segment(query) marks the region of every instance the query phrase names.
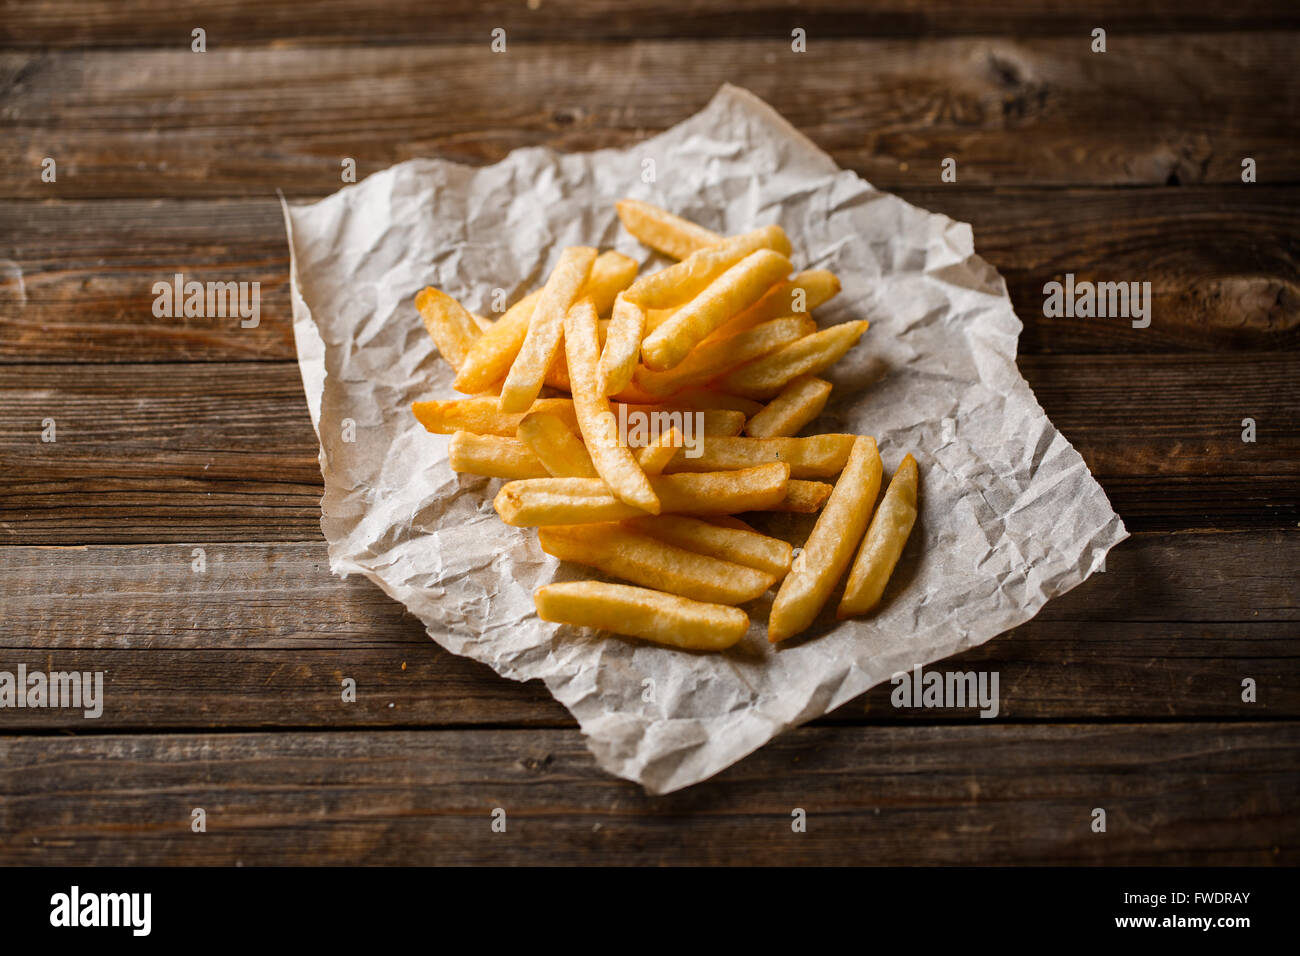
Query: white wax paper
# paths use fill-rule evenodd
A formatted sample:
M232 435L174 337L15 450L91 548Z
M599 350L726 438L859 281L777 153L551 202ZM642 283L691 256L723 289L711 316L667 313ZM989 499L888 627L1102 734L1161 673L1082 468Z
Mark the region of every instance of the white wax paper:
M495 166L475 168L433 159L403 162L312 205L287 206L295 338L325 482L322 524L335 574L362 573L421 619L436 642L516 680L539 678L576 717L600 766L655 793L667 793L714 775L784 730L829 712L900 671L948 657L1015 627L1086 578L1128 533L1076 451L1050 423L1014 363L1020 324L999 274L974 253L971 227L879 191L833 161L751 93L728 85L700 114L632 148L560 155L543 147L516 150ZM656 268L659 260L619 227L613 203L622 196L646 199L726 234L779 222L793 242L796 268L828 268L840 275L844 291L815 314L821 326L863 316L873 323L860 344L829 375L836 386L825 414L806 432L845 431L877 436L888 474L909 450L920 466L920 516L880 609L869 617L838 623L825 614L809 634L773 648L764 637L768 597L748 608L755 623L742 643L724 654L696 654L541 622L530 595L542 583L593 576L543 554L533 531L504 526L491 506L501 481L456 475L447 464L447 437L428 434L410 413L413 400L454 397L452 374L435 350L412 303L421 287L435 284L478 313L491 315L493 289L505 289L511 302L543 281L565 245L612 247ZM786 519L787 531L806 535L812 519Z

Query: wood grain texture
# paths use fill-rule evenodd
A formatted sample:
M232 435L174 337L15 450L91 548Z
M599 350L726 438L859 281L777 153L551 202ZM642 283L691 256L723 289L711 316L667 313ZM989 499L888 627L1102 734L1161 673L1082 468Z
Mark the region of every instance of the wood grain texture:
M884 189L940 186L940 161L955 158L961 184L1027 186L1240 183L1243 155L1257 160L1260 183L1300 182L1293 121L1300 101L1300 46L1293 32L1115 36L1104 55L1091 53L1089 38L836 39L823 41L815 55L795 54L783 38L517 46L499 55L480 45L235 49L114 52L74 51L0 53L0 127L16 160L0 168L0 198L269 196L277 187L294 196L320 195L339 187L341 159L353 157L362 176L411 157L437 157L476 164L494 162L516 147L545 145L564 150L630 145L695 113L728 81L749 87L836 159ZM58 162L58 182L41 182L42 158Z
M1001 271L1023 324L1020 353L1134 353L1179 350L1296 350L1300 339L1300 188L1239 185L1177 189L987 190L953 187L903 190L903 199L974 225L977 252ZM220 361L295 358L288 284L288 253L278 201L270 198L239 200L0 201L0 259L12 263L0 279L0 362ZM1123 319L1044 318L1042 286L1070 272L1080 281L1149 281L1152 287L1153 317L1149 328L1135 329ZM177 271L196 281L259 282L260 325L242 329L238 320L200 317L154 318L152 284L171 280Z
M1295 6L1282 0L1254 0L1226 5L1205 0L1155 0L1137 5L1119 0L1004 0L991 7L974 7L959 0L887 0L866 6L858 0L570 0L524 4L516 0L440 0L435 10L415 0L394 0L378 5L360 0L344 0L308 6L251 0L227 0L219 5L188 0L6 0L0 4L0 46L91 47L187 46L193 26L204 26L213 45L352 43L413 43L486 42L495 27L506 29L511 43L582 38L612 40L673 37L789 36L794 27L804 27L813 45L823 37L988 34L1034 35L1075 34L1086 36L1099 24L1116 33L1236 30L1300 26Z
M318 444L308 416L296 365L285 363L211 363L194 365L0 366L0 543L57 544L312 539L319 533ZM1294 528L1300 520L1300 423L1296 415L1300 355L1229 354L1222 355L1023 357L1019 364L1045 410L1081 452L1131 530L1174 530L1192 528ZM1257 420L1257 442L1241 442L1244 417ZM42 421L55 420L57 442L41 442Z
M712 780L662 798L600 772L574 730L487 730L0 738L0 862L7 864L326 864L330 863L909 864L967 863L1294 864L1300 849L1300 728L1295 722L1261 724L995 726L975 724L935 727L806 728L783 736ZM1107 833L1091 832L1092 809L1107 809ZM207 813L207 833L191 833L191 809ZM793 808L807 813L807 833L791 833ZM495 808L506 810L506 833L490 829Z

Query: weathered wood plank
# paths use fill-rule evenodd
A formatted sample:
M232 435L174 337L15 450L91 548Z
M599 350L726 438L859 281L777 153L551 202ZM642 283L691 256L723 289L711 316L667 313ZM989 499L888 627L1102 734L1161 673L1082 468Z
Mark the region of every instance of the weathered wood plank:
M424 647L423 627L398 604L361 577L337 578L330 573L323 540L296 542L225 543L204 545L205 572L193 571L194 553L190 544L56 547L0 547L0 592L6 600L0 647L21 651L126 650L393 650L403 654ZM1109 555L1106 570L1045 607L1036 620L1065 623L1098 635L1119 622L1243 625L1300 621L1294 586L1300 538L1294 531L1193 534L1137 534Z
M0 421L0 542L12 544L58 544L310 539L318 535L320 480L316 437L310 426L296 365L286 363L0 366L0 395L7 413ZM1023 357L1020 364L1044 408L1080 450L1132 530L1293 527L1300 519L1296 477L1300 467L1300 421L1294 416L1300 355L1223 354L1219 355ZM1257 442L1243 444L1241 421L1250 416L1257 422ZM42 442L43 421L55 422L57 442Z
M0 671L103 673L102 714L87 719L83 708L6 709L0 712L0 732L137 730L286 727L577 726L539 681L520 685L496 676L486 666L449 654L430 641L416 622L370 636L386 646L370 648L316 644L307 649L273 650L206 648L88 649L65 645L13 649L0 636ZM1229 623L1074 622L1043 618L926 670L997 673L997 721L1227 719L1300 718L1300 669L1295 622ZM979 705L953 710L895 707L890 698L896 686L886 682L818 723L917 723L978 718ZM49 611L41 631L61 630L68 620L60 610ZM342 680L356 681L356 702L342 702ZM1255 680L1257 700L1242 702L1242 680ZM137 615L157 617L164 605L136 605ZM166 606L174 609L179 598L168 595ZM188 643L186 634L168 643Z
M954 187L902 190L904 199L973 224L979 252L1003 273L1024 328L1021 353L1165 352L1180 349L1280 350L1300 348L1300 189L1265 185L1126 190L988 190ZM267 200L0 202L0 260L10 260L7 277L0 275L0 361L37 362L293 359L287 252L278 201ZM1042 287L1069 272L1081 281L1150 281L1154 314L1149 328L1135 329L1123 319L1044 318ZM259 282L260 325L249 330L230 318L154 318L152 285L179 272L196 281Z
M1241 183L1243 156L1256 159L1261 183L1300 181L1300 154L1293 148L1300 46L1292 32L1114 35L1105 54L1093 54L1087 33L1066 38L901 40L827 39L813 55L792 53L787 37L658 42L522 44L495 55L488 45L211 49L205 55L188 52L188 29L177 49L120 54L103 50L0 53L0 127L16 160L0 168L0 196L11 198L266 196L279 187L292 196L319 195L339 187L341 159L351 156L362 176L412 156L433 156L473 163L494 162L515 147L545 145L565 150L630 145L695 113L725 81L748 86L833 156L883 188L938 187L942 159L957 159L959 183L1010 186ZM41 182L44 157L59 163L56 183Z
M940 864L944 863L1289 864L1300 855L1300 725L1291 722L1258 724L990 726L977 724L936 727L807 728L783 736L714 779L667 797L652 797L599 771L574 730L490 730L0 738L0 861L7 865L438 863ZM807 832L791 834L792 809L807 812ZM206 810L207 833L191 832L191 810ZM1105 835L1090 830L1095 807L1108 811ZM506 810L507 832L492 832L492 812Z
M1300 27L1294 6L1281 0L1253 0L1228 6L1208 1L1158 0L1137 5L1117 0L1005 0L990 8L974 8L957 0L890 0L865 6L855 0L819 0L797 3L781 0L568 0L562 3L520 3L515 0L441 0L434 15L427 5L411 0L393 0L378 6L359 0L344 0L313 6L230 0L217 6L192 0L77 0L8 0L0 5L0 45L50 47L185 47L196 24L206 28L211 47L258 44L487 42L494 27L506 29L511 43L551 40L669 37L788 37L793 28L804 27L814 45L823 37L942 35L1010 33L1016 35L1078 34L1086 36L1100 23L1113 33L1239 30Z

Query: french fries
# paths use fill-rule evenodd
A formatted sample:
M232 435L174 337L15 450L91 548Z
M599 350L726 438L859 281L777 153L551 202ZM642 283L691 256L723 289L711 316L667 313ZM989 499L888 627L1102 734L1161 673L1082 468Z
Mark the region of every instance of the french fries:
M539 411L526 414L517 427L518 438L527 446L540 462L550 477L565 477L594 478L599 477L587 449L563 419L553 413ZM503 476L504 477L543 477L532 475Z
M766 249L787 257L792 250L784 232L779 226L768 226L724 240L718 244L699 249L683 260L658 272L639 277L627 290L626 297L648 310L671 308L692 300L719 276L754 252Z
M759 301L730 320L714 334L731 335L765 322L781 317L793 315L805 315L835 296L841 289L840 281L835 274L826 270L808 270L774 286Z
M453 471L507 479L524 479L550 477L551 473L526 444L515 439L489 435L478 435L471 432L459 431L453 435L448 447L449 463Z
M696 601L645 588L591 581L550 584L534 590L534 600L539 617L545 621L599 629L641 638L667 646L690 650L711 651L725 650L738 642L748 630L749 617L738 608Z
M545 285L530 318L526 335L503 384L500 401L501 411L509 413L526 411L538 395L548 371L560 348L565 315L576 299L589 274L597 254L597 250L587 247L571 247L564 250L554 270Z
M765 248L757 250L729 268L647 337L641 347L642 361L649 369L662 371L680 364L694 347L730 318L758 300L773 283L789 273L792 266L785 256Z
M675 457L683 443L683 435L678 427L672 426L669 431L661 435L658 441L645 446L637 452L637 462L647 476L660 475L671 460Z
M631 583L658 588L695 600L734 605L753 600L770 588L777 578L773 573L675 546L618 524L585 524L574 526L544 527L539 529L539 541L544 552L560 559L588 566Z
M572 386L574 408L583 439L598 473L611 490L622 500L648 513L659 514L660 502L632 452L621 442L617 422L598 380L597 315L590 299L582 299L570 309L564 320L564 339Z
M684 360L671 370L658 372L643 368L635 371L635 385L650 395L667 396L687 388L703 384L735 368L816 331L816 326L811 317L790 316L768 322L732 336L707 342L694 349Z
M766 398L776 394L791 381L799 376L819 374L844 356L866 330L869 324L865 319L832 326L781 348L728 374L721 382L730 391L752 398Z
M512 481L503 486L494 500L494 507L505 523L519 527L619 521L645 515L644 511L617 498L600 479L562 478L540 478ZM698 515L725 514L768 509L784 503L788 492L789 465L777 463L739 471L655 476L649 480L664 513L684 513Z
M839 619L864 613L877 604L900 557L916 520L918 471L913 455L907 454L897 469L871 522L851 570L836 614Z
M599 380L602 394L614 395L626 388L632 379L640 353L641 341L645 331L646 313L638 304L630 301L621 292L614 301L612 317L599 363Z
M824 434L805 438L784 437L771 439L743 437L726 438L716 437L702 444L701 454L694 458L687 456L684 449L678 452L665 470L669 472L707 472L753 467L771 462L781 461L789 464L791 477L798 479L829 477L839 474L848 459L856 437L849 434Z
M731 516L719 516L708 521L687 516L661 515L625 521L626 526L664 542L702 554L764 570L779 579L789 571L792 558L792 546L783 540L758 533Z
M616 202L616 210L623 225L637 239L659 252L680 260L705 247L719 243L723 237L705 228L643 201L626 199Z
M427 330L441 354L454 369L459 369L474 341L479 337L480 333L474 319L455 299L438 289L427 287L416 296L416 306L422 317Z
M807 628L824 605L849 564L853 551L867 529L872 505L879 490L881 475L881 463L874 439L859 437L855 441L849 460L805 544L782 583L769 613L768 638L771 643L777 643Z
M791 380L762 410L754 414L747 422L745 432L752 437L765 438L794 435L823 411L832 389L831 383L813 376L804 375Z
M428 432L450 435L448 458L453 471L504 480L492 502L503 523L533 529L549 555L629 583L587 581L543 586L533 593L539 616L548 621L599 628L681 649L722 651L744 638L750 619L733 605L753 601L778 584L766 625L773 646L810 626L848 572L837 616L861 614L877 605L916 519L918 474L913 456L905 456L872 518L883 469L874 439L848 434L797 435L826 408L833 385L819 376L857 343L869 324L849 320L820 330L809 313L841 291L840 278L824 268L793 272L790 240L778 225L724 237L643 201L618 201L618 217L635 238L678 262L640 276L635 258L579 245L564 249L542 288L525 295L494 322L466 311L453 297L429 286L418 293L415 304L438 350L454 370L459 399L413 402L411 411ZM734 516L783 511L816 517L801 551Z

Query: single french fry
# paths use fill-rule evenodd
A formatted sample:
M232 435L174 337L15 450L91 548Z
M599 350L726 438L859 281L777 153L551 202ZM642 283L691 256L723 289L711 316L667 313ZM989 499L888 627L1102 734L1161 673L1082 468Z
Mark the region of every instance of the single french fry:
M425 327L441 354L455 371L459 369L474 342L481 334L471 315L454 298L433 287L426 287L417 294L415 304L422 317Z
M731 372L721 380L727 390L752 398L766 398L776 394L793 379L805 375L817 375L839 360L858 341L869 325L865 319L835 325L785 346Z
M832 389L831 383L817 377L806 375L791 380L770 403L748 420L744 431L752 437L767 438L794 435L815 418L823 411Z
M678 366L693 348L730 318L758 300L771 285L787 275L792 267L788 258L769 249L759 249L730 268L644 339L641 348L642 362L650 369L660 371Z
M778 580L786 574L791 566L792 547L783 540L758 533L737 521L739 528L720 524L721 518L715 518L712 522L687 516L661 515L627 520L624 525L644 534L675 546L724 560L760 569L776 576Z
M765 249L787 256L791 253L790 242L779 226L769 226L726 239L715 245L698 250L682 261L657 272L642 275L626 291L625 296L648 310L672 308L692 300L722 274L754 252Z
M734 605L753 600L770 588L777 578L773 573L685 549L619 525L606 523L539 528L539 543L545 552L557 558L590 567L632 583L660 589L695 600Z
M770 642L777 643L806 629L814 620L849 565L854 549L863 538L880 484L882 467L874 438L858 437L855 442L848 462L808 538L777 593L769 615L768 637Z
M615 203L618 215L625 228L642 243L661 253L680 260L698 250L722 242L723 236L653 205L639 200L625 199Z
M867 530L864 540L851 569L837 613L839 619L867 612L878 603L900 557L917 517L917 493L918 471L914 458L908 453L897 469Z
M599 362L599 378L602 394L613 395L623 391L631 381L640 355L641 340L644 334L646 313L639 305L628 300L621 292L614 301L612 317Z
M619 500L602 480L575 478L544 478L509 482L501 488L494 501L494 508L507 524L520 527L617 521L645 515L643 510ZM699 515L722 514L771 509L786 501L789 467L784 462L755 468L728 472L655 476L649 480L665 513L686 513Z
M590 299L584 298L571 307L564 320L564 341L572 387L574 407L582 437L598 473L618 498L647 512L659 514L660 503L632 452L620 439L618 424L598 380L597 315Z
M525 339L530 321L542 292L539 288L514 304L473 343L465 357L453 385L457 390L469 394L484 391L501 380L507 374Z
M637 387L652 395L668 396L687 388L703 384L724 374L734 368L754 360L789 343L816 332L816 325L810 316L791 316L774 320L732 336L706 342L693 349L681 363L667 371L658 372L642 367L635 370L634 380Z
M636 453L638 463L647 476L659 475L678 452L684 442L681 430L674 425L665 433L661 434L657 441L642 448Z
M829 497L833 489L831 484L819 481L791 479L788 483L787 496L772 506L763 510L799 513L815 513L821 509Z
M453 434L458 431L474 432L478 434L514 437L521 421L527 413L501 413L497 399L488 397L475 397L462 399L413 402L412 409L417 419L428 431L438 434ZM571 399L538 399L530 408L529 412L548 412L556 415L572 428L578 427Z
M512 438L480 435L471 432L459 431L452 436L448 446L449 463L453 471L507 479L525 479L549 477L551 473L525 443Z
M635 259L613 250L609 250L600 254L592 264L591 270L578 296L591 298L599 316L609 316L617 296L629 287L636 277L640 266Z
M679 449L665 470L669 473L722 471L754 467L776 461L786 462L790 466L792 478L800 479L832 477L842 471L854 445L855 435L831 433L800 438L792 437L763 438L741 437L727 438L715 437L701 443L697 457L689 457L686 449Z
M558 583L544 586L533 592L538 616L549 622L597 628L683 649L712 651L728 649L744 636L749 626L748 616L738 608L692 600L645 588L593 581Z
M561 347L565 315L576 299L589 274L597 254L596 250L588 247L569 247L564 250L554 270L548 279L531 317L526 335L503 384L500 401L502 412L525 412L538 396L548 371Z
M528 413L520 422L517 433L519 438L533 453L551 477L599 478L588 452L576 434L562 418L552 413L544 412Z
M835 296L842 289L838 277L830 271L818 269L801 272L787 280L776 285L752 306L730 319L713 334L718 336L731 335L777 318L792 315L805 315Z

